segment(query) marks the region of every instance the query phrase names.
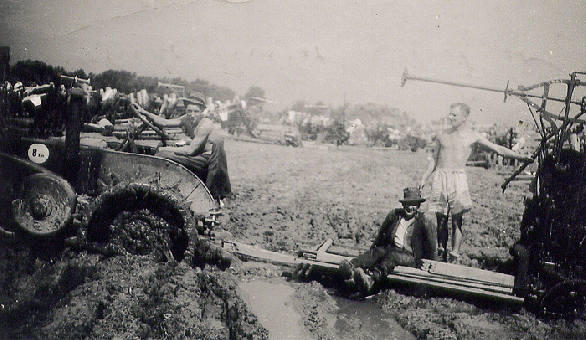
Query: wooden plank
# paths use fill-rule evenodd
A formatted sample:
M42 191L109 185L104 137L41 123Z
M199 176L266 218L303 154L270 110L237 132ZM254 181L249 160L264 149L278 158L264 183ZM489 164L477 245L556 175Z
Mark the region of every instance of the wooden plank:
M344 260L350 261L354 257L347 257L329 253L327 252L317 252L314 259L315 261L332 263L337 265Z
M328 251L328 249L332 246L333 242L334 241L330 238L329 238L324 242L317 248L317 252L324 252Z
M441 276L448 280L456 280L465 282L480 283L484 283L501 287L513 287L514 281L514 276L471 267L448 263L429 260L424 259L422 269L437 276ZM358 256L361 251L357 248L353 249L331 245L327 248L327 253L334 253L330 256L323 253L319 254L319 251L309 250L302 251L303 257L314 260L333 263L338 263L344 260L349 260L354 257ZM320 248L321 251L326 244L325 242Z
M450 277L456 277L466 279L472 278L475 280L488 282L504 286L508 286L512 287L514 283L514 276L471 267L448 263L429 260L423 260L423 265L422 269L431 273L444 275Z
M223 242L222 248L245 260L251 260L264 262L268 262L279 265L292 266L297 266L301 263L311 263L326 268L338 268L338 264L310 260L301 257L297 257L289 254L269 251L262 248L232 241L227 242Z
M328 242L331 240L329 239L320 245L315 249L302 249L298 252L305 254L305 253L317 255L318 250L326 252L332 254L341 256L345 258L351 258L356 257L367 250L369 249L365 248L353 247L338 246L331 244L334 242ZM324 247L325 245L329 245L328 247Z
M349 256L345 256L329 253L331 252L304 250L298 252L300 257L311 260L330 263L334 264L338 264L344 260L350 260L355 257Z
M523 304L523 299L512 295L512 276L469 267L460 266L442 262L436 265L435 261L427 261L425 270L409 267L399 266L395 268L394 272L388 275L389 282L394 283L416 284L441 290L450 294L496 299L505 302L519 304ZM304 255L315 255L315 258L298 257L289 254L269 251L262 248L232 241L222 241L222 247L245 261L261 261L291 267L296 267L303 263L313 264L315 270L332 273L338 270L338 263L317 260L317 255L328 245L328 241L318 247L318 251L310 251ZM444 275L446 270L455 275ZM464 276L464 274L472 276Z
M493 299L497 299L504 302L515 304L524 304L524 299L509 294L505 294L496 292L492 292L477 288L464 287L460 285L446 282L436 282L420 278L406 276L392 273L387 276L388 280L393 283L398 283L415 284L442 290L448 293L452 294L469 296Z
M446 275L440 274L430 274L436 277L448 280L458 281L464 283L469 283L486 285L490 286L499 287L510 289L512 289L513 285L508 283L504 284L487 281L477 278L469 277L471 278L463 278L455 276Z
M315 252L311 251L303 254L303 257L317 261L330 263L337 264L345 260L350 261L353 257L344 256L333 254L328 251L331 247L333 243L333 239L328 239L320 245Z
M398 267L394 270L393 274L408 277L419 278L417 279L427 280L431 282L448 283L464 287L472 288L476 288L493 292L508 294L512 294L512 287L505 287L489 284L491 283L476 281L466 281L428 273L428 272L416 268L404 267Z
M328 248L327 252L334 254L349 257L356 257L367 250L369 249L365 248L351 247L346 247L333 245Z

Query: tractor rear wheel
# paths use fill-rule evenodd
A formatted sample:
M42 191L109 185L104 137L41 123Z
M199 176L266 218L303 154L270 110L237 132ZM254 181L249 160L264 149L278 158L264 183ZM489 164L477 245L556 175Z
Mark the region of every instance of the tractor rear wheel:
M114 187L98 197L91 205L87 220L87 230L86 241L90 244L102 244L105 251L126 252L138 255L154 254L158 257L170 261L180 261L184 259L190 241L189 236L194 227L193 218L189 209L185 204L170 194L146 184L133 183Z

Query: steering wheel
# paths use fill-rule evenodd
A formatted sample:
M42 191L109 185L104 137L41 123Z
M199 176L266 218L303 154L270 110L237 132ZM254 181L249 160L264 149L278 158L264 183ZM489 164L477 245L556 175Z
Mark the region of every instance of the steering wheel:
M169 138L163 130L156 126L143 114L140 112L145 109L143 109L139 106L136 104L132 104L131 103L130 108L134 116L140 119L147 126L153 130L158 134L161 139L163 147L167 145L167 142L166 142ZM139 130L139 134L144 130L142 129Z

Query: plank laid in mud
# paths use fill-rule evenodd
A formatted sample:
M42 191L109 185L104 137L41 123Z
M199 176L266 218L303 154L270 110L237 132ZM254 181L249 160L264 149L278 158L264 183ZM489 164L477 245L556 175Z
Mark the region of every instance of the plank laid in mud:
M428 260L424 260L422 269L409 267L397 266L393 272L386 277L390 283L398 283L423 286L441 290L451 295L468 296L492 299L514 304L523 304L523 299L512 295L514 276L458 265ZM326 241L313 250L300 251L298 257L289 254L269 251L258 247L232 241L223 241L222 248L247 261L261 261L291 267L296 267L302 263L310 263L315 270L332 273L338 271L338 263L343 259L350 259L350 257L332 254L327 251L332 245L331 241Z
M429 278L421 277L417 277L401 275L398 271L387 276L390 282L412 284L439 289L451 294L458 295L464 295L492 299L514 304L523 304L524 299L520 298L508 293L495 292L481 288L463 286L460 282L438 281L430 280Z
M301 263L306 263L315 264L321 267L328 268L338 268L338 265L332 263L316 261L284 253L268 251L262 248L241 243L232 241L225 241L221 243L223 249L231 253L244 260L266 262L272 263L277 265L292 266L297 266Z
M421 285L442 290L452 295L466 295L500 300L511 303L522 303L524 299L513 296L512 291L514 280L513 276L481 269L448 263L429 260L425 260L421 269L409 267L397 266L394 271L387 277L390 282ZM331 263L340 263L340 258L347 259L360 253L361 249L336 246L326 240L317 250L309 250L303 251L303 256L314 259L322 258ZM325 256L324 252L331 255Z
M499 285L495 285L489 282L485 282L477 280L473 281L474 280L466 281L459 278L442 275L437 275L421 269L406 267L397 267L392 274L393 274L408 278L416 278L431 281L429 282L448 283L461 286L465 288L476 288L499 293L512 294L512 287L504 287Z
M333 245L327 249L328 254L329 253L330 253L343 256L355 257L359 256L359 254L368 250L367 248L349 247L345 247Z
M430 273L447 277L452 278L478 282L484 282L503 287L513 287L514 283L514 276L490 271L477 268L469 267L450 263L427 260L423 260L423 265L421 269Z
M512 287L514 283L514 278L513 276L481 269L443 262L424 259L423 262L422 270L440 277L445 277L448 279L474 282L478 282L505 287ZM332 240L327 240L320 245L317 250L305 250L303 255L309 254L317 259L320 252L321 258L328 259L327 261L321 260L319 261L338 263L342 260L358 256L362 252L367 249L334 246ZM322 253L331 254L326 255Z

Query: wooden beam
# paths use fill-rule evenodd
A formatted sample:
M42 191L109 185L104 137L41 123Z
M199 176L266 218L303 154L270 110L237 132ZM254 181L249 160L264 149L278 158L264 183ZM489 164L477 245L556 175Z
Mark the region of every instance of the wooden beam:
M481 269L443 262L428 260L423 260L423 265L422 270L435 274L439 274L450 277L454 277L468 279L472 278L478 281L488 282L508 287L512 287L514 283L514 277L510 275L490 271Z
M393 273L388 275L387 277L390 282L411 284L424 286L442 290L448 293L452 294L484 298L494 299L505 302L515 304L524 304L524 299L508 294L493 292L478 288L465 287L461 285L447 282L436 282L421 278L402 276L403 275Z
M395 271L391 274L407 277L416 278L432 282L447 283L453 284L464 287L481 289L489 291L508 294L512 294L512 287L505 287L488 282L469 280L463 280L458 278L432 274L420 269L407 267L397 267Z

